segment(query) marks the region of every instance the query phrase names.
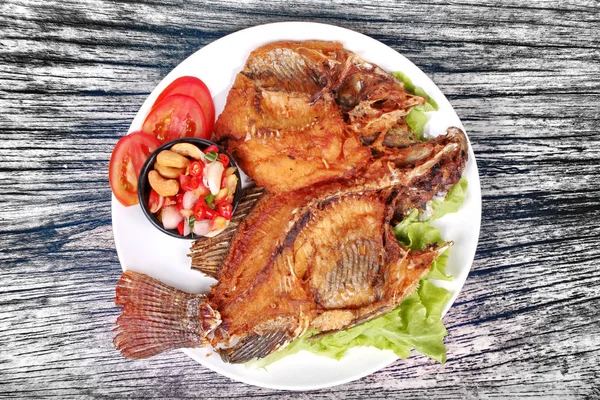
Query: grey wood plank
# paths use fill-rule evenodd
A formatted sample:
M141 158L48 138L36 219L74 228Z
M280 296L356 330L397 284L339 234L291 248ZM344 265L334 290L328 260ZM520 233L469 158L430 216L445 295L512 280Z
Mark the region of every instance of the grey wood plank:
M343 1L259 2L83 1L42 2L30 0L8 0L0 4L0 310L0 398L102 398L352 398L600 398L600 279L596 273L600 252L600 182L600 140L598 134L600 100L600 6L597 1L435 1L407 2ZM441 366L417 354L358 381L319 391L292 393L260 388L234 382L201 366L177 351L146 360L124 360L112 347L112 327L119 312L112 302L120 268L112 236L107 167L114 144L126 131L135 113L155 85L176 65L199 48L227 34L257 24L288 20L318 21L354 29L390 45L424 70L448 97L466 127L479 163L483 196L483 217L479 248L468 281L446 318L448 362Z

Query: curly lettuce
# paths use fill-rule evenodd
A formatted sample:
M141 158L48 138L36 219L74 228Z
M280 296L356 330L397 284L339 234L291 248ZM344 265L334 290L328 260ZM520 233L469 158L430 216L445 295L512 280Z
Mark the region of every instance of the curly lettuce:
M463 177L454 185L453 185L445 199L441 200L434 200L432 203L433 216L429 220L437 219L447 214L457 212L465 198L468 185L467 179Z
M410 93L426 98L427 100L425 104L420 105L413 107L406 117L406 123L417 136L419 139L424 140L423 136L424 128L428 120L427 116L425 113L429 111L438 111L438 106L434 99L432 98L420 87L415 86L410 78L402 72L397 71L392 73L394 77L404 83L404 89Z

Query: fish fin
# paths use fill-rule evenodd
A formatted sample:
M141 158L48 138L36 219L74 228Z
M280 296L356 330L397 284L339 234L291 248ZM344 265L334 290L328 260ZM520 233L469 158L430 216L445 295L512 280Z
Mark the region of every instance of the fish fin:
M312 336L309 340L317 339L344 329L347 329L368 321L392 311L418 289L421 280L429 272L433 261L452 245L452 241L439 244L433 244L422 250L411 250L402 246L398 245L398 251L394 252L396 261L385 260L391 264L386 267L385 289L386 293L382 300L360 308L350 310L346 309L339 309L327 310L311 322L310 328L322 331Z
M118 281L116 291L115 304L121 307L121 315L117 318L115 331L117 333L113 341L114 346L127 358L137 359L150 357L165 351L178 348L207 346L209 342L207 338L221 323L220 314L208 302L205 295L188 293L178 290L144 274L126 270Z
M288 318L282 316L274 320L267 321L255 327L253 331L239 340L234 347L218 350L221 357L225 362L234 363L244 363L254 359L259 359L264 357L289 343L298 336L296 318L292 317Z
M204 237L198 239L193 244L188 255L191 259L191 268L200 271L209 276L218 280L220 275L222 265L229 251L233 237L240 224L250 212L259 198L265 193L265 189L255 186L245 190L234 214L227 228L217 236L212 238Z
M219 353L224 361L234 364L247 362L253 359L259 359L266 356L282 346L282 345L290 342L292 340L288 336L287 332L283 330L272 330L263 335L259 335L254 333L246 336L241 344L230 351L220 350Z

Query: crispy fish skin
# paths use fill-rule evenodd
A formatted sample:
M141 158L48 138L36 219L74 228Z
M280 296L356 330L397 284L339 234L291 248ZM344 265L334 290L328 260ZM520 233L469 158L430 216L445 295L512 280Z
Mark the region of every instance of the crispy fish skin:
M313 100L307 93L292 93L262 89L244 75L239 74L228 96L228 104L214 126L216 140L221 141L238 162L241 168L261 186L272 192L285 192L328 180L355 175L357 170L366 165L371 156L369 150L361 144L358 138L347 133L343 115L334 102L329 92Z
M251 52L242 73L254 81L258 87L290 92L299 92L313 95L331 84L334 78L338 73L346 56L342 44L338 42L310 40L302 42L283 41L271 43L260 47Z
M415 289L420 279L426 275L432 262L450 244L433 245L420 252L411 251L399 245L391 229L390 222L398 206L412 207L443 189L449 189L461 175L443 173L448 169L464 168L463 136L450 134L421 145L431 147L429 156L410 168L397 168L391 160L379 160L371 165L364 175L350 182L341 181L304 189L292 193L272 195L259 203L247 222L256 231L269 233L268 240L248 244L242 231L223 268L237 273L222 278L209 295L220 311L223 321L216 334L224 333L220 339L221 353L229 362L244 362L263 353L268 348L274 351L310 329L329 331L344 329L390 311ZM437 181L427 192L423 189L417 198L412 194L416 181ZM264 328L279 326L283 317L286 321L285 334ZM273 219L266 217L276 210L281 212ZM247 339L248 332L252 333L253 340ZM260 353L252 351L254 346L260 349ZM244 256L243 260L238 257L237 252ZM255 328L260 327L261 335Z
M351 180L339 180L281 194L265 193L240 224L224 262L218 269L218 282L206 296L185 294L140 274L127 271L118 286L116 303L124 307L122 315L117 322L115 345L125 356L133 358L147 357L172 348L210 345L219 351L224 360L237 364L264 356L286 345L309 329L317 329L326 333L349 327L390 311L415 290L419 281L429 270L431 263L449 244L433 245L421 251L412 251L398 244L391 230L390 222L396 212L404 214L456 183L466 160L466 139L461 130L450 128L448 134L418 145L430 149L424 157L409 167L397 167L392 159L381 158L372 163L364 173Z
M438 254L436 247L429 249L427 262L415 263L413 254L398 244L389 227L385 199L391 196L375 192L367 194L335 194L317 202L311 200L284 235L277 231L277 239L268 249L260 242L263 259L247 258L222 269L221 280L207 296L184 293L160 283L135 272L127 271L118 285L117 304L124 305L128 296L140 292L146 295L137 301L136 308L125 307L117 322L119 333L115 339L115 346L129 358L143 358L171 348L210 345L219 351L224 360L234 363L242 363L258 357L263 357L284 346L310 329L333 331L346 328L391 310L403 300L429 270L430 263ZM213 310L214 315L199 317L198 309ZM259 230L269 225L270 219L263 218ZM328 242L341 242L328 249L323 246ZM232 246L231 259L236 260L236 247ZM228 269L238 275L225 279ZM265 195L265 206L275 203Z
M260 47L250 54L242 71L238 74L228 95L227 102L215 125L215 136L237 160L244 171L261 186L274 193L281 193L340 178L347 179L357 175L371 161L373 152L380 152L385 149L385 143L397 143L400 137L406 142L407 134L405 117L414 106L425 103L425 98L408 93L401 82L377 66L342 48L341 44L334 42L308 41L304 42L277 42Z
M233 288L237 286L231 271L225 279L219 279L221 267L228 254L233 254L231 241L235 243L233 249L254 235L254 243L258 243L262 240L277 240L272 236L267 238L267 234L274 235L273 230L278 229L284 231L291 223L294 211L302 205L314 200L314 196L324 197L336 192L350 192L365 188L375 189L385 187L408 185L411 189L407 191L398 191L391 202L391 206L397 211L394 219L399 221L413 209L426 209L426 204L435 195L446 191L459 180L467 159L467 142L463 132L459 128L451 127L446 134L426 142L418 142L390 152L383 157L375 161L359 176L351 180L339 180L326 184L316 185L313 189L295 191L287 196L295 201L271 195L259 201L262 196L267 196L262 189L255 187L249 189L244 195L233 221L225 232L214 238L199 238L191 248L192 267L222 281L221 286L229 282ZM390 174L389 162L393 164L395 172ZM276 226L277 218L283 218L284 222ZM257 203L257 211L248 215ZM237 258L234 262L241 263L243 258ZM271 225L263 227L265 221ZM255 255L250 255L247 259L253 259ZM230 260L227 264L232 265L234 261ZM257 234L265 235L258 238Z

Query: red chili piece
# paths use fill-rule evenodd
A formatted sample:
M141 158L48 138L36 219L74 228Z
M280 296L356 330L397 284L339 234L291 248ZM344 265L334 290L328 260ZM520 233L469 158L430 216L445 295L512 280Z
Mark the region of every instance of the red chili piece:
M233 211L233 207L231 203L227 202L222 202L217 205L216 210L219 215L228 220L232 218Z

